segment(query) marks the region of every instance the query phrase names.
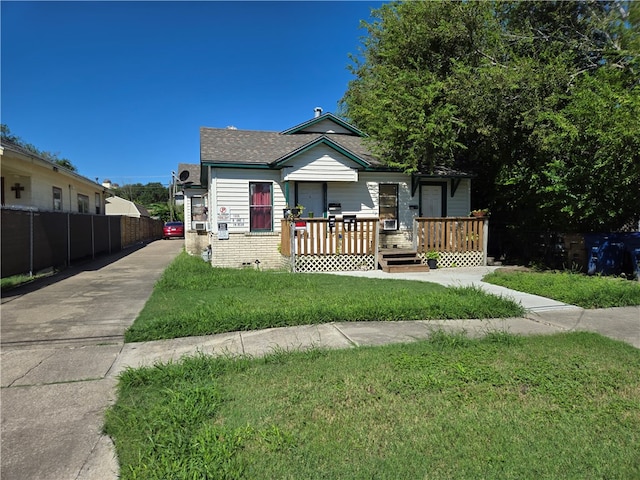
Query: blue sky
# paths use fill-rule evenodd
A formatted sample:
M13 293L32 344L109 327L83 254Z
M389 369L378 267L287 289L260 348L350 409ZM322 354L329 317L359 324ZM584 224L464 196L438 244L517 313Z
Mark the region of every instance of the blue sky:
M236 127L240 129L281 131L312 118L314 107L319 106L326 112L335 112L352 76L348 70L349 54L357 54L366 30L359 28L360 20L369 20L370 10L383 3L367 0L354 2L240 2L1 2L1 121L26 142L70 160L82 175L101 182L107 178L119 184L158 182L168 184L179 163L199 163L199 127Z

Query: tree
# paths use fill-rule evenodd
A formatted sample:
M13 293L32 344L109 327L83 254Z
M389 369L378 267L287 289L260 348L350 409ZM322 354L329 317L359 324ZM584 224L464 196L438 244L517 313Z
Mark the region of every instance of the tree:
M164 186L159 182L151 182L144 185L140 183L130 184L126 184L120 187L113 188L112 191L115 195L144 206L149 212L152 217L157 217L165 221L172 220L172 213L170 203L170 198L168 188Z
M638 214L637 191L627 186L640 183L638 154L639 22L639 7L632 2L412 2L388 4L373 12L374 22L362 24L367 31L360 57L353 56L352 72L355 76L341 102L342 114L372 136L372 149L391 165L407 172L430 172L436 164L453 165L477 174L473 195L474 204L490 208L507 222L546 228L571 228L577 230L613 229Z
M144 185L140 183L131 184L127 184L111 189L115 195L145 206L146 207L155 203L166 203L169 199L169 193L168 188L164 186L159 182L151 182Z

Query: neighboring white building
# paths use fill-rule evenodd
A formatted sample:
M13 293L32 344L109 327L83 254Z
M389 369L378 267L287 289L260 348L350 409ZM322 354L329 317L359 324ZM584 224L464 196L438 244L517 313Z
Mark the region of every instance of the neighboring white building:
M469 215L471 175L444 168L432 172L410 175L389 168L369 151L363 140L366 134L332 114L317 112L315 118L282 132L252 131L229 129L201 128L201 185L207 189L203 202L209 213L205 221L214 266L235 267L258 262L265 268L277 268L283 265L280 257L281 223L285 210L301 204L304 208L303 217L333 217L339 219L353 214L359 219L380 219L380 247L411 247L413 220L417 217L460 217ZM198 242L195 254L206 245ZM185 220L188 207L185 201Z
M105 199L108 194L107 189L95 182L74 172L32 153L25 149L3 139L0 146L1 200L2 207L43 211L54 211L105 215Z
M117 196L113 196L106 199L106 215L119 215L138 218L143 217L150 217L148 210L143 206Z

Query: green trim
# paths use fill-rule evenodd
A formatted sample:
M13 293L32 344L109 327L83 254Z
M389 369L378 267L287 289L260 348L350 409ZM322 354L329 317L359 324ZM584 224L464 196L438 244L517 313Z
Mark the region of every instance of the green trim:
M447 214L447 208L448 208L446 192L447 190L447 185L446 181L439 182L435 181L431 182L421 182L420 185L419 206L419 215L424 216L423 210L422 199L422 186L437 186L441 188L441 216L446 218Z
M279 167L291 159L306 152L320 144L324 144L347 157L362 167L367 168L371 165L370 164L342 147L330 139L322 135L321 137L297 149L272 163L273 166Z
M225 163L207 162L203 162L202 165L205 166L217 168L243 168L266 169L270 169L272 168L270 164L260 163L251 164L247 163Z
M367 137L368 135L358 129L354 126L348 123L336 116L330 113L326 113L303 123L281 132L280 133L284 135L294 134L303 130L322 121L326 120L330 120L346 129L355 134L361 137Z
M452 191L451 195L452 198L462 179L471 179L477 176L473 174L468 174L462 173L455 175L444 175L422 174L415 174L415 173L411 175L411 195L414 196L418 186L424 182L424 180L430 180L434 181L450 179L451 181L451 187Z
M451 198L453 198L458 187L461 182L462 178L451 178L450 181L451 184L450 193Z

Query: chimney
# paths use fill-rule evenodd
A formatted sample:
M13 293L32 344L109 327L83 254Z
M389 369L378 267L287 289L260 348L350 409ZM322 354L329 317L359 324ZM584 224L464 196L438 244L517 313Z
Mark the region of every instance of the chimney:
M315 118L316 118L320 117L322 115L322 111L323 111L321 107L316 107L314 108Z

